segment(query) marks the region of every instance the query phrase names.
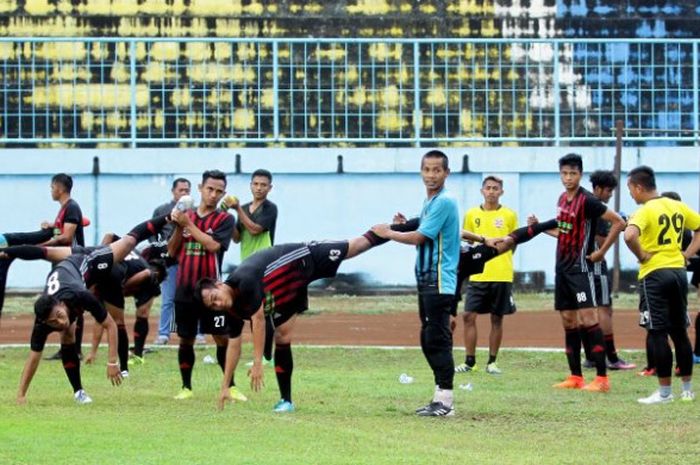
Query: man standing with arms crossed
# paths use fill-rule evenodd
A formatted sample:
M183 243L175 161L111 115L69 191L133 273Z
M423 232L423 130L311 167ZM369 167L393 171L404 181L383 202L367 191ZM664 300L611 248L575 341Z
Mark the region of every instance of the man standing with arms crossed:
M168 343L171 331L174 311L174 301L176 285L176 278L178 266L176 260L171 257L167 257L167 276L161 285L161 309L158 335L155 343L163 345ZM172 200L157 207L152 214L154 218L170 213L173 209L181 197L185 195L190 195L191 189L190 181L184 178L178 178L173 181L171 190L172 196ZM168 223L158 235L150 239L155 242L168 241L173 233L174 226ZM140 327L139 330L143 331L147 328ZM144 321L147 325L148 320Z
M629 171L627 183L631 198L641 206L632 216L624 234L625 243L641 264L638 275L640 294L640 325L647 329L660 388L648 397L638 399L639 403L648 405L672 402L673 398L671 387L673 364L673 355L668 340L669 335L674 343L676 359L682 383L681 401L693 401L695 397L692 387L693 352L687 332L689 321L687 310L687 298L688 288L686 266L686 261L700 250L700 215L682 202L659 196L657 192L654 172L649 166L640 166ZM685 251L681 252L683 229L693 230L692 241Z
M469 276L464 317L464 339L466 356L465 363L455 367L455 372L467 372L476 370L475 354L477 339L476 314L491 313L491 331L489 339L489 357L486 367L486 372L492 374L502 374L496 364L496 360L503 336L503 315L513 314L516 310L512 294L513 270L512 251L508 251L487 262L482 273ZM506 236L517 228L517 213L501 205L499 201L504 192L502 180L495 176L487 176L482 183L481 192L484 198L484 203L467 211L464 221L463 229L483 237L493 238Z
M178 335L180 339L178 358L182 381L182 389L174 398L180 400L188 399L193 396L191 377L195 361L194 344L198 326L201 322L201 332L212 334L217 347L217 360L223 371L225 367L226 350L228 343L228 331L225 312L205 312L194 299L194 285L202 278L220 278L222 258L229 245L235 221L231 215L219 209L218 206L225 193L227 183L225 174L217 169L203 172L199 188L201 200L196 210L179 211L176 207L172 213L172 219L177 224L168 244L168 254L178 259L177 285L175 299L175 313Z
M579 389L595 392L606 392L610 389L606 367L603 334L598 321L593 271L595 262L600 261L625 226L624 220L616 213L608 208L580 185L583 172L583 163L580 155L571 153L559 159L560 178L565 188L558 201L557 208L557 220L558 224L555 283L555 308L560 314L565 335L565 348L570 374L565 381L555 384L554 388ZM579 330L579 322L587 332L591 345L592 357L596 365L596 379L586 386L582 373L581 354L581 336ZM601 219L612 223L609 234L599 249L595 247L595 233L597 221Z
M402 243L416 246L417 252L415 271L417 282L421 325L420 338L422 350L433 372L436 386L434 396L430 403L416 410L418 416L454 416L453 395L454 363L452 349L451 313L457 285L457 269L460 253L460 232L459 211L456 199L447 193L444 185L449 173L448 158L442 151L432 150L424 155L421 162L421 173L427 196L420 215L420 225L416 231L406 232L393 231L388 224L374 226L373 230L378 236ZM406 219L399 214L397 219Z

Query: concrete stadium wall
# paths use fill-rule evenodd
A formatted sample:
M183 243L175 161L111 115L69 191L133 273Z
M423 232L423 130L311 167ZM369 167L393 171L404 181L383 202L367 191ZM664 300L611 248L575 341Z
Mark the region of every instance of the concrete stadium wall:
M229 192L246 201L251 197L248 186L250 173L259 167L269 169L274 176L271 198L279 207L277 242L348 238L363 233L372 224L390 221L395 212L400 211L409 216L419 212L424 196L424 190L419 173L420 156L428 149L297 149L285 148L239 149L38 150L3 150L0 154L3 171L0 175L0 207L5 214L0 231L25 231L37 229L42 220L53 220L58 209L49 194L50 177L59 171L74 175L73 196L93 223L86 231L86 243L94 245L105 232L125 233L135 224L150 216L155 206L169 199L171 181L183 175L197 185L203 170L217 168L229 173ZM480 185L484 175L493 174L501 176L505 184L503 204L517 211L522 225L531 212L543 220L555 216L555 202L562 189L558 176L557 158L571 151L583 154L586 174L596 169L612 169L614 152L613 148L460 148L446 149L453 172L448 180L448 188L458 197L462 211L481 202ZM659 189L678 191L687 203L697 209L700 195L700 149L696 147L678 148L651 148L625 148L622 163L623 172L643 163L657 169ZM388 244L343 264L342 273L363 273L368 282L384 285L413 285L413 248L398 244ZM554 240L544 235L521 247L515 255L515 266L518 271L545 271L547 284L553 284ZM46 263L16 263L11 269L7 287L15 288L40 287L49 268ZM622 269L635 268L635 260L623 245L621 250ZM623 184L622 189L622 211L629 213L636 209ZM238 247L233 244L225 259L226 263L238 263ZM99 159L99 175L93 175L94 157ZM343 173L338 173L338 155L342 155ZM462 172L465 154L468 158L468 172Z

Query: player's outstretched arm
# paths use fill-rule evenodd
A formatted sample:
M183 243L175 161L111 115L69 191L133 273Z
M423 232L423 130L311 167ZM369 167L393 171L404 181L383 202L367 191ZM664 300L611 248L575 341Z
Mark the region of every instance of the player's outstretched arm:
M16 399L17 404L22 405L26 403L26 397L29 386L35 374L41 359L42 352L31 350L29 355L25 363L21 376Z
M248 373L250 380L252 389L256 392L260 391L264 385L262 359L264 351L265 339L265 334L266 330L263 303L260 307L252 316L251 319L253 348L253 365Z
M226 402L231 400L230 391L230 381L232 378L238 362L240 358L241 348L241 344L242 334L234 338L229 337L227 348L225 366L220 389L220 392L217 404L218 410L223 410Z

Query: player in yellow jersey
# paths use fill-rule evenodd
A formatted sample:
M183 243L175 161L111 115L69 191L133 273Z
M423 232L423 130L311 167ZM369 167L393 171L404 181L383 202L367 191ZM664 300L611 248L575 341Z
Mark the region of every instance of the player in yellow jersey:
M512 251L508 251L487 262L482 273L470 275L463 318L466 359L464 364L458 365L454 370L458 372L476 371L475 353L477 338L476 318L478 314L491 314L491 330L489 340L489 358L485 370L491 374L501 374L495 362L501 344L503 332L503 316L514 313L516 309L512 295L513 270ZM500 199L504 192L502 180L495 176L488 176L483 180L481 191L485 202L467 211L462 229L478 236L491 238L507 236L517 228L517 213L500 204ZM470 239L467 234L463 238Z
M682 384L681 401L692 401L695 397L691 385L693 362L691 345L687 332L689 321L687 310L687 300L688 286L685 262L700 249L700 215L682 202L659 196L657 192L654 171L648 166L640 166L629 171L627 184L632 198L641 206L632 216L624 233L625 242L640 263L638 278L640 293L640 325L646 328L651 342L660 389L649 396L637 400L643 404L654 404L672 402L671 386L673 365L673 355L668 339L669 335L673 341ZM685 251L681 251L683 229L693 230L693 239Z

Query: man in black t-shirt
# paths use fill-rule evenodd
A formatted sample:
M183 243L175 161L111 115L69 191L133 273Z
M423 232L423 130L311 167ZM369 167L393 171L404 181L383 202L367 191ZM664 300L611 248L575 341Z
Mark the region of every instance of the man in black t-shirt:
M607 251L625 226L624 220L589 192L580 186L583 169L581 155L569 154L559 160L560 177L566 190L559 198L557 208L557 217L558 229L553 233L557 238L555 282L555 308L560 314L565 332L566 352L570 373L565 381L555 384L555 388L582 389L593 392L607 392L609 388L605 359L604 340L602 331L598 323L596 298L593 273L595 264L603 259ZM581 338L579 330L580 323L587 332L591 345L592 357L596 365L597 376L594 381L586 385L583 378L581 360ZM598 248L595 244L595 232L599 218L612 223L610 233Z
M35 321L31 339L31 350L22 373L17 398L18 404L24 404L29 386L38 366L47 336L54 331L61 332L61 353L64 369L73 388L75 400L82 404L92 401L82 388L80 373L80 362L74 342L75 320L82 311L89 311L108 333L109 351L107 366L107 376L115 386L122 382L117 359L117 334L116 325L97 298L90 292L100 281L108 278L113 265L122 261L134 248L136 244L158 231L168 221L166 216L138 224L129 234L107 246L93 249L73 249L69 247L49 247L26 245L9 247L2 250L0 258L35 260L41 259L58 263L48 275L43 293L34 304Z

